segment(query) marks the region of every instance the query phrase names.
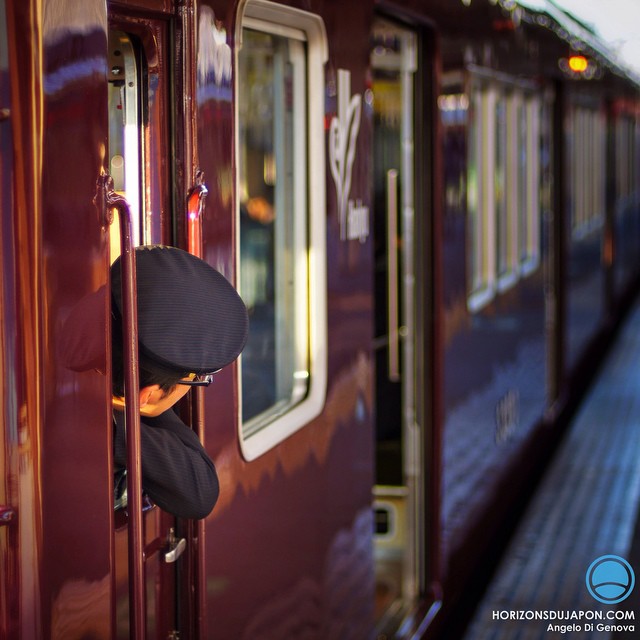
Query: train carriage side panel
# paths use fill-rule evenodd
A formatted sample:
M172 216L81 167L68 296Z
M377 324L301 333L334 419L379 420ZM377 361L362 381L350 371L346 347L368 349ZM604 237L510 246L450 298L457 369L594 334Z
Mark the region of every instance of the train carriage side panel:
M534 82L519 79L527 68L517 69L521 53L518 43L498 33L492 56L494 67L482 66L482 38L458 34L443 40L443 89L439 101L443 132L445 216L444 227L445 364L444 393L445 413L444 437L443 552L450 562L460 547L468 543L471 531L494 496L500 479L543 416L546 407L545 314L544 264L548 258L545 219L544 185L541 159L549 156L549 140L542 135L549 128L540 89Z
M109 297L91 297L106 282L108 267L107 234L94 201L96 181L102 166L106 136L106 8L102 2L76 3L45 3L43 15L43 123L41 204L41 278L36 289L42 296L42 448L42 484L47 489L43 507L43 566L47 578L45 608L51 607L47 626L52 637L91 635L108 638L111 634L111 543L112 507L110 388L105 361L78 364L67 344L69 321L73 321L79 305L95 304L97 313L86 318L87 324L76 329L86 333L88 344L97 343L100 356L106 337ZM93 317L100 319L93 327Z
M324 34L325 23L330 30L333 14L303 14L273 3L249 2L236 17L204 2L199 8L198 111L198 144L201 167L211 188L203 226L204 254L236 284L250 309L250 340L239 364L237 394L233 375L223 376L207 399L207 447L216 462L222 485L220 502L206 528L207 599L206 625L213 637L274 638L305 631L315 638L366 638L372 623L373 597L371 542L371 366L368 355L368 328L371 304L367 264L369 254L367 240L342 240L331 172L328 127L341 99L350 100L364 91L364 70L346 55L334 59L337 31ZM350 197L365 206L369 200L367 114L363 111L349 142L354 153ZM340 18L363 30L369 8L348 5ZM337 67L350 70L349 95L336 96ZM300 279L288 301L282 271ZM291 427L288 416L303 415L308 400L316 403L306 418ZM324 81L327 40L333 46ZM317 384L325 384L327 390L314 399ZM275 417L272 422L261 420L271 411ZM289 405L278 417L278 406ZM365 30L354 42L366 39Z
M554 421L599 341L638 277L638 95L622 90L626 80L567 78L557 65L568 44L516 3L401 0L357 3L252 0L175 3L165 0L117 0L108 4L113 30L131 44L132 61L141 72L133 110L140 121L132 140L144 201L155 217L139 241L184 243L183 189L200 168L208 191L200 238L203 257L236 285L251 311L251 338L240 361L219 374L190 417L205 415L204 443L220 474L221 498L213 514L200 524L176 522L189 548L175 566L164 562L166 515L155 509L145 515L148 628L153 636L181 634L247 640L294 637L360 639L372 636L381 599L400 605L387 626L423 633L429 618L429 580L446 564L445 609L468 587L472 566L501 532L558 429L540 429L545 419ZM109 117L123 131L117 99L107 108L107 10L104 2L0 0L0 342L1 482L0 519L0 636L105 639L127 634L126 527L114 533L108 347L109 298L93 295L108 282L108 226L92 202L105 155ZM382 488L376 436L386 427L403 435L392 442L401 473L419 483L405 533L417 553L403 553L399 579L382 593L371 494ZM387 305L378 267L390 255L410 257L399 308L417 310L405 344L420 350L399 374L417 397L403 405L386 393L386 371L374 351L391 336L376 326ZM443 184L409 187L400 208L410 223L380 251L393 194L419 175L437 182L442 165ZM440 96L432 95L429 74L442 71ZM427 451L443 429L444 453ZM437 494L442 471L445 494L441 521ZM393 488L399 504L408 504L402 481ZM410 412L409 430L389 406ZM436 59L413 58L432 48L438 38ZM436 143L403 136L411 127ZM159 53L158 67L139 61Z
M553 22L532 19L518 10L498 16L478 4L475 23L460 19L464 8L451 9L443 20L443 89L440 105L444 129L445 205L444 271L445 275L445 348L444 553L449 565L449 597L463 592L466 573L482 548L498 540L518 508L517 493L530 482L561 429L563 421L588 378L585 362L596 361L626 287L611 291L607 273L617 245L609 246L605 218L607 204L606 181L614 179L616 162L607 162L607 153L627 170L633 166L630 153L607 147L607 97L621 89L607 68L584 78L561 71L567 43L555 38ZM623 147L633 135L629 120L617 125ZM630 264L633 240L622 247ZM619 240L623 217L618 212L616 233ZM629 184L618 188L632 199ZM526 43L540 44L536 54ZM628 284L633 267L626 266ZM554 429L539 428L547 421ZM631 215L623 222L632 228Z
M105 366L107 309L104 300L97 307L98 322L77 325L102 354L81 372L77 361L87 358L86 342L64 339L64 328L75 307L107 280L106 239L93 200L106 140L106 95L104 82L106 67L106 9L103 2L77 4L46 2L38 5L10 2L9 7L9 49L12 60L12 123L16 166L13 196L14 213L12 234L2 237L8 248L6 259L14 256L16 318L23 329L13 334L15 358L7 369L15 387L15 421L9 425L7 444L13 450L12 490L19 515L12 524L16 543L11 552L18 556L19 572L13 630L21 637L111 637L111 554L110 399Z

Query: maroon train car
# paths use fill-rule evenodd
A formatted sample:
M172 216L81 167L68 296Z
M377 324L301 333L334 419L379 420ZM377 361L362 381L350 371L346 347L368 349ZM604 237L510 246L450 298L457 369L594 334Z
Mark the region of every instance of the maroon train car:
M337 639L452 637L446 629L516 515L518 506L562 431L562 423L587 381L584 364L598 355L638 286L640 263L638 84L590 30L549 2L410 0L348 2L241 0L0 1L0 413L0 636L8 638ZM218 470L222 495L212 514L202 522L176 519L134 492L126 509L114 500L109 303L95 293L109 284L109 264L139 244L173 244L201 256L235 284L250 311L250 338L240 359L177 408L200 437ZM133 488L139 475L135 437L131 437ZM576 53L584 58L582 72L572 71L567 60Z

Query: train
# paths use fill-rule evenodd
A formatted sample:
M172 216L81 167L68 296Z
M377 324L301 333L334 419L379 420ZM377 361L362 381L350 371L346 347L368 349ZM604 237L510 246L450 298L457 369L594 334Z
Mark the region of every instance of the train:
M106 0L0 0L0 205L1 209L0 366L0 635L4 638L334 640L449 638L506 537L637 289L640 275L640 81L590 27L549 0ZM210 388L191 391L178 409L216 463L221 495L212 515L200 521L175 518L139 495L124 507L115 499L110 365L90 357L95 346L109 353L112 318L108 301L90 305L94 293L109 283L111 262L138 245L174 245L200 256L235 285L250 312L249 340L239 360L219 373Z

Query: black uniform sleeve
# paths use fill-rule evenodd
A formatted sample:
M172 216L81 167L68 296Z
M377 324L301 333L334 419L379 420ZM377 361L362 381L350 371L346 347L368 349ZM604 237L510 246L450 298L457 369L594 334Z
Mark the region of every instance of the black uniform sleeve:
M198 519L206 517L212 510L218 498L219 492L219 483L214 465L202 446L195 432L185 425L172 410L170 409L155 418L141 417L141 434L142 482L143 489L156 504L164 510L180 517ZM126 452L124 418L124 412L114 411L114 459L116 467L124 468L126 464Z

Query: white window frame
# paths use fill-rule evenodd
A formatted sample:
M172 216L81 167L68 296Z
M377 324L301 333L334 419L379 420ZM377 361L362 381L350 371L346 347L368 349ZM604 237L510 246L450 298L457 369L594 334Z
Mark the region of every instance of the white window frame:
M476 172L477 176L476 193L476 227L473 238L476 258L472 266L471 283L472 288L468 300L468 307L471 312L477 312L494 298L496 289L497 265L495 188L489 167L493 167L495 163L495 116L497 96L496 89L488 85L472 87L471 92L473 98L476 122L475 134Z
M296 202L296 209L301 206L306 216L308 240L307 266L308 272L307 296L308 306L309 364L309 386L305 397L282 414L268 419L269 411L265 412L264 423L249 435L244 435L242 413L242 356L239 361L238 372L239 403L237 424L241 452L246 461L252 461L273 448L316 418L324 408L327 385L327 324L325 162L324 108L324 66L328 58L328 49L326 33L322 19L314 14L262 0L249 0L240 6L237 21L235 66L238 70L238 52L242 45L242 32L245 27L305 42L307 47L306 89L307 105L307 143L306 202ZM239 171L236 171L236 210L239 217ZM240 259L239 234L236 234L236 257ZM235 135L236 157L239 153L239 137ZM235 117L238 123L238 105L236 100ZM238 80L236 72L236 97L238 94Z

